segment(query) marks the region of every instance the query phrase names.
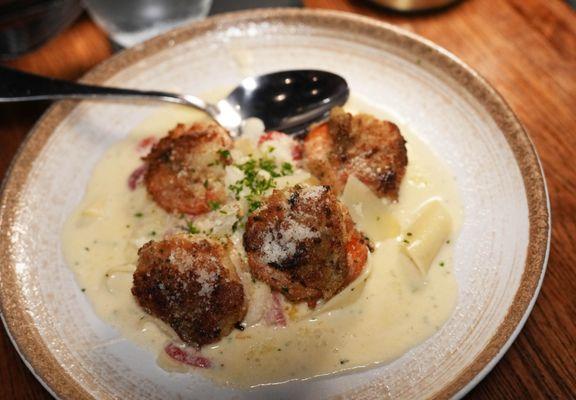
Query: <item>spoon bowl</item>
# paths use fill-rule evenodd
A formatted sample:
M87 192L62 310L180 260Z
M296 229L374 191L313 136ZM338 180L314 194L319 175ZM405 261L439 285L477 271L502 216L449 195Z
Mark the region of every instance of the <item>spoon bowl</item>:
M256 77L247 78L223 100L217 104L220 108L226 101L225 107L229 106L238 111L241 119L258 118L263 122L266 130L279 130L286 133L299 134L305 132L310 123L327 118L330 109L336 106L344 104L349 96L349 89L346 81L340 76L330 72L314 70L291 70L272 73Z
M347 83L342 77L330 72L318 70L292 70L276 72L244 79L226 98L212 105L195 96L156 91L146 91L79 84L74 82L48 78L3 67L0 67L0 102L30 101L37 100L75 98L79 99L92 98L140 98L164 101L192 106L205 112L228 131L233 138L242 134L243 121L249 118L259 118L263 123L266 130L277 130L296 135L304 134L308 126L325 118L333 107L344 104L349 96L349 88Z

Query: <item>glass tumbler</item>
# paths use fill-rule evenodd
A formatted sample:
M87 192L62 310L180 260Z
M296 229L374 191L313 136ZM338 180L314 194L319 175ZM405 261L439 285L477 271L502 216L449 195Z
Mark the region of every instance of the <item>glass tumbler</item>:
M130 47L168 30L187 22L204 18L208 14L213 0L84 0L88 10L94 19L111 37L117 43L125 47Z

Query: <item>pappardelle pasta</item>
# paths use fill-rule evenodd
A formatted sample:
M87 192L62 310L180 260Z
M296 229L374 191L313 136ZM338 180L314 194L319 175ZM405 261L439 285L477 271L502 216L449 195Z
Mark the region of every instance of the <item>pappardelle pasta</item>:
M440 250L446 243L452 232L452 224L451 217L445 207L439 199L432 199L421 206L414 221L410 225L405 236L405 244L402 248L422 274L427 274L433 262Z

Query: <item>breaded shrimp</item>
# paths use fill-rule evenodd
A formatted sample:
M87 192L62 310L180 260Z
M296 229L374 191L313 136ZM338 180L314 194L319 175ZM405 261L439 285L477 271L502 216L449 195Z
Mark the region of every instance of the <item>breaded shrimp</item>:
M307 187L296 186L281 191L276 189L263 203L264 205L248 217L243 240L247 254L249 267L253 276L269 285L272 289L283 293L286 298L293 302L307 301L312 304L321 299L327 300L336 294L359 275L367 260L367 243L363 236L356 230L347 211L327 185Z
M139 258L137 268L134 274L132 293L140 305L145 311L170 325L182 340L188 344L200 346L217 341L230 333L236 324L242 321L247 309L244 289L230 259L227 249L217 241L202 236L198 237L183 234L179 234L160 241L150 241L138 251Z
M226 131L216 124L196 123L188 128L180 124L156 144L144 159L147 167L144 179L147 190L156 203L167 211L196 215L210 211L212 203L220 203L226 200L226 190L224 182L225 166L231 163L229 150L232 146L232 141Z
M340 108L334 108L327 123L315 127L306 137L304 145L304 162L308 170L319 179L322 184L330 185L337 194L342 193L349 175L354 175L374 192L379 197L386 197L392 200L396 200L401 182L408 162L405 141L396 125L390 122L379 120L369 115L363 114L353 116Z

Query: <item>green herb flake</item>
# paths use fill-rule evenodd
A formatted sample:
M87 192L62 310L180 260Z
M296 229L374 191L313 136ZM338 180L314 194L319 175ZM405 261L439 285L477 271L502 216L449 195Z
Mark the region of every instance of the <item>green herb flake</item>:
M156 231L151 231L150 234L152 236L156 236Z
M407 232L407 236L412 236L412 233L411 232Z
M218 210L221 206L220 202L214 201L208 201L208 204L211 210L214 211Z
M444 267L445 266L445 262L443 261L442 260L439 264L440 267Z
M261 206L261 202L257 200L254 200L250 199L249 202L248 212L250 212L250 213L256 210Z
M249 208L249 213L254 211L261 206L260 200L261 196L267 191L276 187L275 178L293 174L293 166L289 163L285 162L278 166L274 160L268 157L264 157L259 159L250 159L244 163L234 165L244 173L244 178L229 186L229 190L234 194L236 199L240 200L240 195L246 188L248 193L246 196ZM264 171L268 174L262 174L261 171Z
M341 361L340 359L340 364L343 365L349 362L349 360L347 359L342 359Z
M200 230L194 226L194 225L192 221L188 221L187 224L187 229L188 233L192 234L196 234L200 233Z
M138 218L142 218L144 214L142 212L138 212L134 214L134 217Z
M86 288L81 288L81 291L84 292L86 291Z
M208 188L209 185L208 180L204 180L203 184L204 188Z
M225 149L221 149L216 152L223 158L226 159L230 157L231 157L230 151Z
M293 165L287 162L283 162L281 166L281 172L283 176L293 174Z

